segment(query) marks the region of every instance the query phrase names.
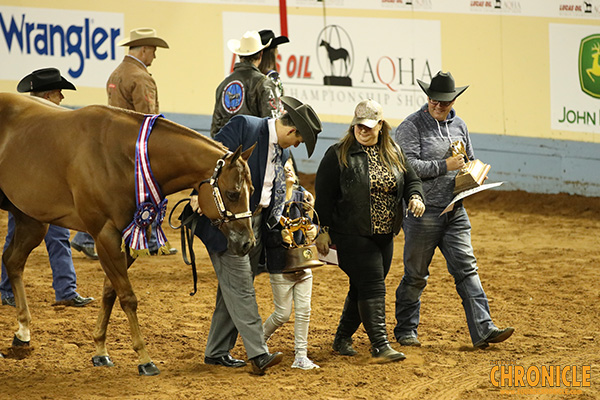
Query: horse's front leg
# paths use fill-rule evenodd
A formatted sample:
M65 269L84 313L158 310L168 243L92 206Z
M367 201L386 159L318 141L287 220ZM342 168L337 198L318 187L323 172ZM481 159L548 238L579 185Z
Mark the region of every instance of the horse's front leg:
M104 282L103 292L100 309L97 320L95 330L93 336L96 347L96 353L92 360L94 366L114 366L114 365L109 356L106 346L106 334L109 321L116 298L116 293L108 277L106 275Z
M160 373L148 354L140 329L137 314L137 300L130 282L127 271L132 259L121 251L121 236L119 231L115 229L109 230L105 227L95 240L99 257L103 269L111 283L115 293L118 297L122 308L128 319L131 333L133 348L138 354L139 361L138 370L141 375L156 375ZM95 338L105 342L106 330L112 307L107 307L113 295L105 286L105 290L101 307L101 312L98 318L96 327ZM96 356L107 356L105 344L100 344L96 341L97 352ZM114 304L114 296L111 303Z
M12 237L8 239L10 243L8 247L1 257L5 265L7 274L13 290L17 311L17 319L19 327L14 336L12 345L15 347L21 347L28 346L30 341L30 329L31 317L27 301L23 280L23 272L26 261L31 251L41 243L47 231L47 225L31 218L23 214L17 209L13 209L13 214L9 215L9 231L13 232Z

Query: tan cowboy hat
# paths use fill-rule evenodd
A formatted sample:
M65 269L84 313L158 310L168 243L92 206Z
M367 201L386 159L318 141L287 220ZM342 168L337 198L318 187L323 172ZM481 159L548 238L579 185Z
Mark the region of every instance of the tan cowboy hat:
M262 50L266 48L271 44L271 39L265 44L262 43L260 34L256 31L248 31L242 36L241 40L233 39L229 40L227 44L229 50L236 54L240 56L249 56L257 53Z
M152 28L137 28L130 31L130 35L119 42L117 46L126 46L130 47L139 46L153 46L165 48L169 48L169 47L165 40L161 38L156 36L156 30Z
M418 83L422 89L432 100L441 101L453 101L470 86L455 87L455 82L450 72L445 73L440 71L432 78L430 85L417 79Z
M311 157L315 147L318 133L322 132L322 125L320 119L310 105L304 104L295 98L290 96L283 96L280 98L285 110L290 116L298 132L302 137L307 149L308 157Z

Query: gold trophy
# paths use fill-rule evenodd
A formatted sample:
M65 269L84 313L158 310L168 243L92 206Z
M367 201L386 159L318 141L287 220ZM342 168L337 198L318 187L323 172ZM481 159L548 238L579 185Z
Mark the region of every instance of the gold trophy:
M287 216L290 212L285 212L280 218L280 222L283 227L282 234L285 242L290 243L290 247L286 250L286 265L283 271L289 272L322 266L324 263L319 260L317 247L314 243L314 239L309 239L308 232L315 228L318 233L318 225L315 225L308 215L314 213L314 209L307 202L290 202L285 206L288 211L291 204L300 204L303 211L309 209L308 213L302 212L300 217L292 219ZM296 243L294 236L295 231L301 231L303 234L303 243Z
M483 184L489 171L491 166L480 161L477 159L475 160L466 162L465 166L460 170L455 179L455 186L453 194L455 195L466 190L478 187ZM468 158L464 145L462 141L454 141L451 146L453 156L459 155L459 154L464 156L466 161Z

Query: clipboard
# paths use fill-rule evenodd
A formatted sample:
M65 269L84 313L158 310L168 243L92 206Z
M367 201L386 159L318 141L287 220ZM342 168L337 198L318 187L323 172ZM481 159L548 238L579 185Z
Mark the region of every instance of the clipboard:
M502 185L505 182L499 182L495 183L484 184L479 186L475 188L466 190L456 195L449 204L442 212L439 216L440 216L450 211L454 208L454 204L458 201L476 193Z

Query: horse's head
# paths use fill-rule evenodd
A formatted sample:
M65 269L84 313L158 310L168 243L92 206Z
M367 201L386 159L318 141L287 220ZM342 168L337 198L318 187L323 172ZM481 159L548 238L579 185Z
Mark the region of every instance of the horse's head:
M198 200L204 215L213 221L225 235L228 241L228 248L233 254L246 255L255 244L255 239L252 228L250 205L250 196L253 190L251 179L250 170L246 162L250 156L255 146L243 152L241 146L233 153L228 153L218 161L213 174L209 181L209 185L201 185L198 191Z

